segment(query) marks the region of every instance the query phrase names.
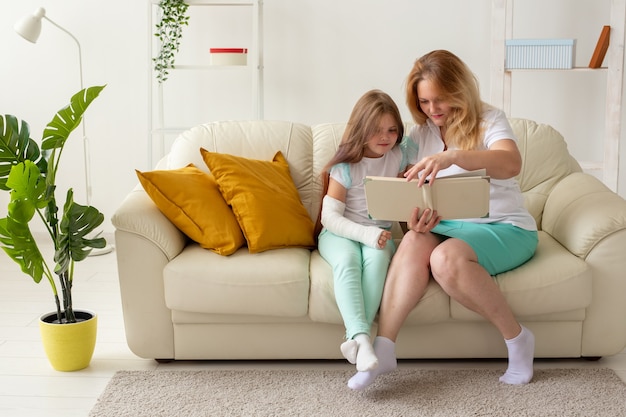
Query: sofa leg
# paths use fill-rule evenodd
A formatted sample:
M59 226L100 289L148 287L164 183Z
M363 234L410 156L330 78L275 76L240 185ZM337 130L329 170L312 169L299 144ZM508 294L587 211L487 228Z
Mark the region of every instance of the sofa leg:
M603 357L601 356L582 356L582 358L588 361L597 361L601 359Z
M173 359L160 359L156 358L155 361L160 364L164 364L173 362L175 360Z

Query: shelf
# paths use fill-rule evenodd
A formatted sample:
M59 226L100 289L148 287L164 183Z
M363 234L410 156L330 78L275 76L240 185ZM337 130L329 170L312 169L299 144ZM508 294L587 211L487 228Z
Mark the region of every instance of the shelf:
M206 70L210 71L229 70L249 70L249 65L180 65L176 64L174 68L169 71L184 70Z
M491 77L490 100L491 104L502 109L511 118L511 95L513 72L575 72L595 72L599 70L606 74L606 96L604 130L603 141L601 145L603 149L603 158L602 162L592 161L578 161L584 170L602 171L602 181L613 191L618 192L619 168L619 148L621 137L622 98L623 90L624 44L626 20L626 0L605 0L610 2L610 41L606 57L607 66L595 69L587 67L577 67L570 69L505 69L505 41L512 38L513 16L513 0L492 0L492 20Z
M207 48L202 42L208 39L226 39L233 36L243 42L248 50L246 65L212 65L208 56L195 53L179 54L182 63L175 63L174 67L168 70L170 78L163 83L156 81L152 60L158 50L159 45L154 36L154 28L160 12L159 0L148 0L149 23L148 28L149 55L150 64L148 161L150 168L166 154L173 138L197 124L230 117L246 117L263 119L263 51L262 0L233 0L229 1L197 0L187 0L191 31L182 36L181 45L192 42L186 46ZM215 26L194 24L194 18L210 18L221 25ZM180 106L180 102L189 102L193 106L188 109ZM221 103L225 95L231 97L227 102ZM234 17L246 20L228 20ZM208 11L205 7L217 7ZM219 94L213 94L214 90L219 90ZM230 10L223 10L227 7L234 7Z
M196 0L186 0L185 2L191 6L254 6L255 2L248 1L244 0L234 0L226 2L224 1L197 0ZM151 0L152 5L157 5L161 2L158 0Z
M575 67L568 69L557 69L535 68L527 68L523 69L517 68L510 69L506 68L503 70L506 72L570 72L568 71L577 72L602 72L602 70L608 70L608 67L593 68L585 67Z

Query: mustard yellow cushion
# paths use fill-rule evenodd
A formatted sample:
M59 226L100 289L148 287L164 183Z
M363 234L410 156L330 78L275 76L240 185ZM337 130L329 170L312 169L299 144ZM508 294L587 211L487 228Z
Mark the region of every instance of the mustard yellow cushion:
M288 163L281 152L277 152L272 161L264 161L244 158L233 155L214 153L201 148L202 157L217 181L220 190L227 203L231 206L246 239L250 253L257 253L271 249L287 247L314 247L313 233L314 225L301 201L289 171Z
M172 170L158 170L147 172L135 171L144 189L164 215L178 228L190 238L198 243L204 248L209 249L221 255L229 255L245 244L245 238L231 209L226 203L219 190L214 177L191 164L183 168Z

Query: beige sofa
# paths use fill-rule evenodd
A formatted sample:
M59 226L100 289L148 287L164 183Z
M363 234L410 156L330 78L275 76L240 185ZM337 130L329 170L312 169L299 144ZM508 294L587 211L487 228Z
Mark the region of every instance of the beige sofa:
M129 348L140 357L162 359L341 359L339 348L345 330L334 299L332 271L316 250L285 248L250 254L245 246L230 256L222 256L200 247L180 232L157 208L140 185L130 193L113 216L118 267L126 335ZM494 277L518 318L536 334L536 357L599 357L619 353L626 345L626 202L591 175L585 174L568 152L562 136L551 127L526 120L511 119L524 161L519 180L529 209L539 225L539 247L533 259L518 268ZM278 149L284 154L303 203L313 220L318 214L320 199L319 172L334 152L343 132L344 124L303 125L298 123L267 121L219 122L198 126L178 136L169 154L159 163L158 169L174 169L193 163L206 169L198 148L269 161ZM397 343L398 358L489 358L506 357L505 345L495 328L445 295L438 285L431 282L425 295L406 321Z

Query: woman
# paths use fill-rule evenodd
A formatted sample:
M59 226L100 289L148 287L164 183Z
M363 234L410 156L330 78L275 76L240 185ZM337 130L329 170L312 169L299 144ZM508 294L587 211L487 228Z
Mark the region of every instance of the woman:
M419 178L417 186L423 186L426 178L432 183L436 177L485 168L491 179L489 218L455 220L440 220L436 212L415 208L408 224L409 229L400 243L389 268L380 309L378 334L373 345L379 364L376 369L355 374L348 383L351 389L364 389L379 375L396 369L395 342L403 322L425 293L430 274L452 299L482 316L497 328L505 340L508 351L508 368L499 381L510 384L527 384L533 377L534 335L517 321L492 276L517 267L532 257L537 245L536 222L524 207L522 195L515 177L520 171L522 162L514 135L504 113L481 101L477 80L467 66L456 56L448 51L436 50L425 55L416 61L407 79L407 103L416 124L409 135L419 147L417 163L404 174L408 180Z

